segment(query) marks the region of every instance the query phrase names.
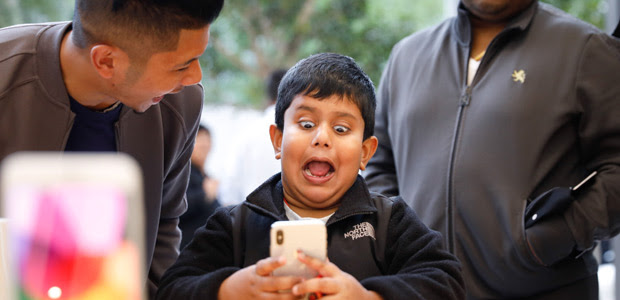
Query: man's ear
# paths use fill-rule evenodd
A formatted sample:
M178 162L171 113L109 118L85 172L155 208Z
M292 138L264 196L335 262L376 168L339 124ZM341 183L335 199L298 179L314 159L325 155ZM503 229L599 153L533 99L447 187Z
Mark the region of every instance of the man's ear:
M365 170L367 164L371 157L373 156L377 149L378 145L378 139L374 136L372 136L363 141L362 146L362 154L361 158L360 167L361 170Z
M270 137L274 150L276 160L281 158L281 152L282 138L283 134L281 130L274 124L271 124L269 129Z
M92 65L101 77L107 79L111 79L116 74L124 74L124 70L129 63L129 58L127 54L119 48L104 44L99 44L92 47L90 51L90 57Z

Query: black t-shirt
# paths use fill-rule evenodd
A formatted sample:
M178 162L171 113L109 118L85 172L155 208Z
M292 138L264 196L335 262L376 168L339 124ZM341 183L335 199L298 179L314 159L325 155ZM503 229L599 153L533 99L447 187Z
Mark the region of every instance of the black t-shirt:
M71 110L76 114L74 122L64 151L117 151L116 145L115 130L114 124L118 121L123 104L115 105L103 112L90 110L79 103L70 96L70 102Z

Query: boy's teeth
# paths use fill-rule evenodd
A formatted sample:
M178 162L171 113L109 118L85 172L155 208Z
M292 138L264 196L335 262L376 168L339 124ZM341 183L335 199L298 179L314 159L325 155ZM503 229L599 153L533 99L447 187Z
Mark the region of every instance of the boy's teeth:
M326 173L326 174L322 176L316 175L311 172L309 168L307 168L304 170L306 174L312 177L320 178L328 176L332 174L333 172L330 171Z

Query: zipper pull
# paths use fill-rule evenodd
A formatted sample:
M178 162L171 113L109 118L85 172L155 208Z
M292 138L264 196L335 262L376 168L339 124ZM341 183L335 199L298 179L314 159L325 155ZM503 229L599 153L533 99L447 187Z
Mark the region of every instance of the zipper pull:
M459 106L463 106L461 107L467 106L469 105L471 98L471 88L468 86L464 92L461 96L459 100Z

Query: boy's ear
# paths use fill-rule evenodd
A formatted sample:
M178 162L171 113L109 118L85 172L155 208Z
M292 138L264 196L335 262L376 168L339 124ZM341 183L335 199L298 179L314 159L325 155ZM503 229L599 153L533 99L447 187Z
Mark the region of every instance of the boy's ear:
M374 136L372 136L363 141L362 146L362 155L360 164L360 168L361 170L365 170L367 164L371 157L373 156L377 149L378 145L378 139Z
M127 67L129 63L129 58L127 54L119 48L104 44L100 44L93 46L90 50L90 57L92 65L101 77L107 79L111 79L116 74L124 74L123 69Z
M281 153L282 137L283 133L282 132L275 124L271 124L269 129L270 137L274 150L276 160L281 158Z

